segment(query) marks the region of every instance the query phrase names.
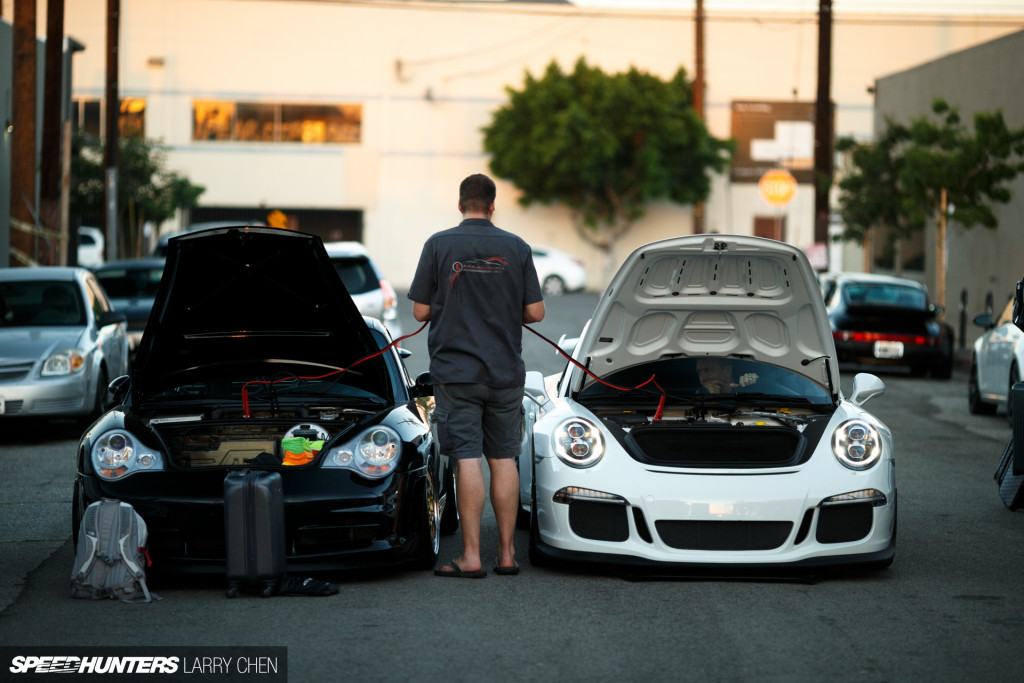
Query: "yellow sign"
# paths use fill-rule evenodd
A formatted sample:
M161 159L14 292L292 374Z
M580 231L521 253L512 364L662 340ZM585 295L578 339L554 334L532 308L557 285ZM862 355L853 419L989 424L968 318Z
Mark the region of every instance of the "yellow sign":
M761 176L759 183L759 190L762 198L771 205L778 207L786 206L792 199L797 187L797 182L791 173L784 169L773 169Z

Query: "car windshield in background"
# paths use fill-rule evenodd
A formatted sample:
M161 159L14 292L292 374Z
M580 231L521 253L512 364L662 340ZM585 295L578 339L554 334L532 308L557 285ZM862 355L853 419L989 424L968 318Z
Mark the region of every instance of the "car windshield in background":
M851 305L878 306L886 306L924 310L927 308L926 294L922 290L896 285L886 285L851 283L845 287L846 297Z
M163 271L162 267L156 268L108 268L97 271L96 276L110 297L115 299L154 298L158 289Z
M831 399L827 389L794 372L765 363L744 359L716 357L666 359L630 367L604 378L605 383L594 382L585 388L580 397L580 402L609 399L634 399L660 397L663 391L669 398L698 399L703 397L734 398L739 401L752 397L769 398L773 400L828 405ZM717 386L709 382L712 372L725 373L725 381ZM717 366L710 369L704 365Z
M0 319L3 325L10 327L39 326L85 325L84 310L78 288L71 281L25 281L0 284Z
M332 261L347 290L351 294L360 294L380 288L380 283L369 261L361 257L332 257Z

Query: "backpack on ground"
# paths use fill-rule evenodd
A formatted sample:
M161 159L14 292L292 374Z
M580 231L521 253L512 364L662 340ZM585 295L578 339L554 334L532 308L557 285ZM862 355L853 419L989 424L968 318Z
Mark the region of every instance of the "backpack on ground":
M108 598L131 602L149 602L160 597L150 593L146 583L145 569L147 564L146 548L148 533L146 523L130 504L118 500L105 498L87 507L80 525L75 561L71 574L71 593L73 598L100 599Z

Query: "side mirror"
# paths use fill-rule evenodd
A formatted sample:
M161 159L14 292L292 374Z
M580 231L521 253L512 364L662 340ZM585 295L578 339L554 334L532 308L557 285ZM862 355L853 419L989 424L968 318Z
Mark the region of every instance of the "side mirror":
M130 377L127 375L122 375L112 380L109 384L107 390L115 399L115 404L122 405L129 391L130 385Z
M125 313L116 311L109 311L104 313L99 317L98 322L99 327L102 327L127 321Z
M412 390L413 397L416 398L429 397L434 395L432 378L429 371L420 374L416 377L414 386Z
M861 406L869 400L882 394L885 389L884 383L877 376L866 373L859 373L855 375L852 392L850 399L856 406Z
M550 400L545 389L545 383L543 374L538 371L528 371L526 375L524 396L534 401L537 405L542 406Z
M973 322L975 325L987 330L994 326L994 321L992 315L987 312L974 316Z

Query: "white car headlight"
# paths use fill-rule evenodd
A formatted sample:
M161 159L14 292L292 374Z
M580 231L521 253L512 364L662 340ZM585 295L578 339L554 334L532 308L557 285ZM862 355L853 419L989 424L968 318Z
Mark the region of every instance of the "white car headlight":
M74 374L81 371L84 367L84 359L80 352L76 349L68 349L53 354L44 361L41 372L42 376L57 376Z
M589 467L597 463L604 454L604 439L599 427L588 420L580 418L575 418L564 421L553 433L553 448L557 456L568 465L579 468Z
M402 441L398 434L391 428L384 426L376 426L361 433L354 439L340 446L331 448L327 456L323 461L322 468L348 468L370 478L381 478L392 473L400 460Z
M123 430L112 430L103 434L94 442L91 454L93 467L100 477L109 480L117 480L142 471L160 471L164 469L162 455L146 447L128 432Z
M875 465L882 455L882 445L879 433L873 426L866 422L859 420L851 420L844 423L837 428L833 435L832 443L834 455L841 464L848 468L855 470L865 470Z

